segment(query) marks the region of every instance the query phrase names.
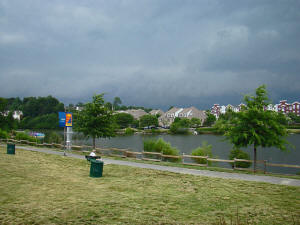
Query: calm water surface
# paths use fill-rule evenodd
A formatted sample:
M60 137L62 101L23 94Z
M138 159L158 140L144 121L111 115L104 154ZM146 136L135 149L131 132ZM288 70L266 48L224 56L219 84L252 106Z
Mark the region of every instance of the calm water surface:
M97 147L106 147L125 148L134 151L143 151L143 140L151 138L157 139L158 138L162 138L166 141L170 142L172 146L176 147L181 153L190 154L192 150L200 146L204 140L205 141L212 145L212 152L214 158L228 159L229 154L232 147L230 143L223 141L224 137L216 135L170 135L166 134L162 135L148 135L136 134L138 135L126 136L119 136L108 139L97 139L96 143ZM300 144L300 134L294 134L287 137L287 139L295 148L288 148L291 150L284 152L275 148L258 148L257 153L257 158L260 160L269 160L267 162L287 164L300 165L300 152L299 148ZM294 174L300 171L300 169L273 167L268 167L267 170L273 172ZM92 140L90 139L86 140L81 138L78 139L74 134L73 144L78 145L92 145ZM253 159L253 150L252 146L247 148L243 148L246 152L250 154L251 159ZM218 166L225 167L230 167L229 163L218 163Z

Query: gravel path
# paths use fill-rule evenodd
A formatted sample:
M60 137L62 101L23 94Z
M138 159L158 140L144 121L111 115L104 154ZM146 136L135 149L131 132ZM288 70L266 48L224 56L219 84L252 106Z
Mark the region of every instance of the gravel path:
M229 179L233 179L247 181L265 182L267 183L284 185L293 186L300 186L300 180L285 178L274 177L270 176L256 175L247 174L233 173L221 172L205 170L198 170L185 168L165 166L151 164L139 163L127 161L108 159L103 159L105 164L112 164L128 166L149 169L172 172L177 173L194 175L220 178ZM16 146L16 148L33 151L42 152L50 154L61 155L62 157L64 153L61 151L53 151L53 150L21 146ZM67 157L82 159L86 158L84 156L75 154L67 153Z

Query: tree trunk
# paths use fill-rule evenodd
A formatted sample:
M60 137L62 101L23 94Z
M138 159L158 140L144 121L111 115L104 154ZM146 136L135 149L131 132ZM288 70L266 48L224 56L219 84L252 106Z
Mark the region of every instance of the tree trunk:
M95 141L95 137L93 137L93 149L96 149Z
M254 146L254 173L256 173L256 146Z

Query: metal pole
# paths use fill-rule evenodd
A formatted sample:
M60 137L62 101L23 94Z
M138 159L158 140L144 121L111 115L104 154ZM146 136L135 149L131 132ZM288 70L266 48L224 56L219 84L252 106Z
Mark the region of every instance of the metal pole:
M67 136L66 134L67 138L66 142L67 148L67 150L71 150L71 143L72 135L71 137L72 133L72 127L67 127Z
M66 146L66 127L64 127L64 148L63 146L64 152L64 156L66 156L66 150L65 152Z

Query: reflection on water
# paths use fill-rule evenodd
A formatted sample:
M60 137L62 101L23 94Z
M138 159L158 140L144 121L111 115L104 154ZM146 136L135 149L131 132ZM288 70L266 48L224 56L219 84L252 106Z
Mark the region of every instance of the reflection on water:
M170 135L166 134L160 135L148 135L136 134L138 135L126 136L119 136L108 139L97 139L96 142L97 147L112 147L129 149L133 151L143 151L143 140L150 138L162 138L166 141L170 142L172 146L175 146L181 153L189 154L194 149L200 146L203 141L206 141L212 145L212 152L214 158L228 159L229 153L232 148L231 144L223 140L225 137L216 135ZM300 134L294 134L287 137L287 140L296 148L290 148L289 151L285 152L275 148L258 148L257 153L257 158L260 160L268 160L268 162L287 164L300 165L300 152L299 148L300 142ZM73 133L73 144L78 145L92 145L92 139L84 139L84 135ZM273 167L268 167L267 170L272 172L289 173L295 174L300 171L300 169ZM253 158L253 147L243 148L248 154L249 152L251 158ZM219 163L219 166L230 168L230 165L226 163Z

